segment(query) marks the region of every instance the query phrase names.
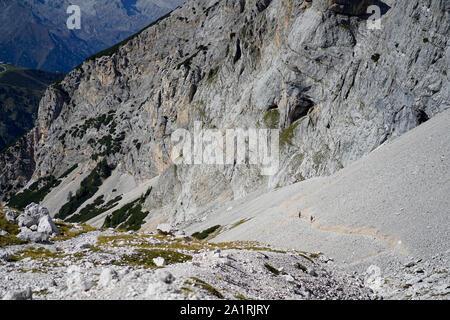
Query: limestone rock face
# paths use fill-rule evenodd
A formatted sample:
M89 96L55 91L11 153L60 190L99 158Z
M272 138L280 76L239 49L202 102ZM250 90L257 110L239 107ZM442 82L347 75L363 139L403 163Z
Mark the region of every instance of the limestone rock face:
M370 152L389 139L404 133L449 107L449 84L447 72L450 58L448 49L449 33L448 6L442 1L406 0L375 2L383 6L380 31L368 29L366 18L358 16L367 9L368 1L281 1L230 1L196 0L190 1L132 39L112 54L88 60L68 74L58 88L49 88L40 105L39 115L32 135L19 145L33 145L33 152L17 151L14 156L0 155L1 169L0 194L6 193L9 185L20 186L50 175L59 177L76 163L87 170L103 158L114 164L118 173L132 175L136 183L158 178L142 205L155 228L162 221L175 225L201 219L216 206L230 199L236 199L256 190L287 185L313 177L333 173ZM218 130L222 135L229 128L279 129L280 142L279 165L274 175L264 176L259 166L244 164L220 165L173 163L170 156L175 143L170 138L176 130L182 128L193 134L197 120L204 129ZM31 159L32 174L21 169L24 159ZM60 191L72 180L62 179Z
M12 194L23 188L30 179L31 178L35 168L34 157L34 133L35 129L33 129L9 148L0 152L0 201L7 201L7 194Z

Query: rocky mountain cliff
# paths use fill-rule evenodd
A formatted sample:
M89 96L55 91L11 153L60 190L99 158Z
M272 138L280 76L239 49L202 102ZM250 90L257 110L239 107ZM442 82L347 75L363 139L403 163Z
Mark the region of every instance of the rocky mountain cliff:
M0 61L29 68L51 71L67 72L79 64L87 57L113 45L140 30L184 2L183 0L80 0L75 3L65 0L5 0L0 2L0 24L2 31L0 38ZM81 10L81 29L69 30L65 24L70 15L66 11L70 4L77 4Z
M53 82L63 77L62 73L50 73L38 70L27 69L8 65L0 64L0 150L2 150L21 136L27 131L33 128L35 119L37 116L37 111L40 100L46 88Z
M86 61L68 74L61 83L48 89L40 103L37 127L21 142L0 155L1 169L0 194L17 206L25 206L30 198L48 207L52 215L74 221L87 221L93 225L139 229L144 222L149 229L163 221L186 224L202 217L204 213L227 200L240 198L255 190L276 188L316 176L332 174L373 150L387 140L404 133L449 107L449 85L447 72L449 65L449 1L414 0L386 1L277 0L237 1L191 0L124 44ZM170 158L173 145L171 134L181 127L193 132L195 121L202 121L202 127L221 131L231 128L274 128L280 130L280 165L275 175L265 177L258 166L245 164L223 165L174 165ZM382 14L380 31L367 28L370 18L361 8L370 4L378 5ZM23 192L10 199L13 193L24 187Z

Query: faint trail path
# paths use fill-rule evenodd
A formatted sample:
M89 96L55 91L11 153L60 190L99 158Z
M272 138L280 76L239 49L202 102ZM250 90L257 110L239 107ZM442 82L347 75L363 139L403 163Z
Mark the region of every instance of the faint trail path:
M450 249L450 197L450 118L450 109L431 119L420 126L385 144L359 160L331 176L311 179L272 191L252 194L245 198L226 203L209 215L205 221L187 227L187 232L201 231L214 225L230 226L250 216L254 218L233 228L225 228L213 241L254 240L273 245L313 252L320 251L343 263L356 263L385 256L396 257L401 260L413 257L428 258ZM302 213L302 218L297 217L300 209ZM388 267L389 261L385 260L384 264ZM311 215L315 220L310 222Z

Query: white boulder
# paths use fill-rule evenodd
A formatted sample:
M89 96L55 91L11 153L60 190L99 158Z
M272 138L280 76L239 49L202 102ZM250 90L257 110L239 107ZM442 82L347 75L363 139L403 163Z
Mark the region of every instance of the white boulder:
M22 227L22 231L16 237L20 239L26 241L38 243L39 242L48 242L50 237L48 234L40 232L34 232L28 229Z
M49 212L48 209L34 203L30 203L25 209L24 213L19 215L17 218L17 222L19 226L20 227L24 226L29 228L33 226L34 225L38 225L41 218L45 216L49 216Z
M160 233L167 235L167 234L171 234L175 233L178 229L174 227L171 224L165 223L161 224L160 223L157 227L157 231Z
M37 231L42 233L49 234L49 235L55 233L55 234L59 234L61 233L59 229L56 226L49 215L45 215L41 217L38 224Z
M161 257L156 257L158 258L154 258L153 261L157 267L163 267L165 264L165 259Z
M13 210L10 210L6 212L5 217L8 222L12 223L16 223L16 220L19 215L19 213Z

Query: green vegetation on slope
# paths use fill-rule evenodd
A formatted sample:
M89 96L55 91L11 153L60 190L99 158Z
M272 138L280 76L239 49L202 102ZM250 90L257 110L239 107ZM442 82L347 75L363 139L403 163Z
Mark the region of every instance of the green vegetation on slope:
M201 232L196 232L192 234L193 237L200 240L206 239L209 235L213 233L222 226L218 225L217 225L212 227L211 227Z
M82 181L78 190L75 195L71 195L67 203L62 206L60 210L55 216L57 218L64 219L75 212L82 204L93 196L97 192L103 181L111 175L111 169L108 165L106 160L104 159L100 162L99 162L92 172Z
M151 188L146 194L132 202L125 205L119 209L113 212L105 218L103 227L108 228L117 228L127 230L131 230L135 231L139 230L148 214L149 213L142 210L142 206L145 200L148 196L151 191Z
M16 208L19 210L23 210L29 204L33 202L36 203L40 203L50 191L61 183L61 181L52 176L51 176L41 178L30 186L29 188L11 197L8 204L11 207Z
M81 209L79 213L66 220L69 222L86 222L91 219L115 207L122 198L122 196L119 196L109 201L108 203L104 204L105 200L103 194L97 198L90 204Z
M16 208L19 210L23 210L29 204L33 202L36 203L40 203L51 190L59 185L62 181L65 178L74 170L78 167L78 164L75 164L61 175L59 179L57 179L53 176L42 177L28 188L21 192L11 197L8 203L10 207Z
M5 217L5 212L2 212L3 209L0 206L0 230L2 230L8 232L9 234L5 236L0 236L0 247L3 247L11 245L17 245L26 243L26 242L16 237L16 236L20 231L17 225L13 223L8 222Z

